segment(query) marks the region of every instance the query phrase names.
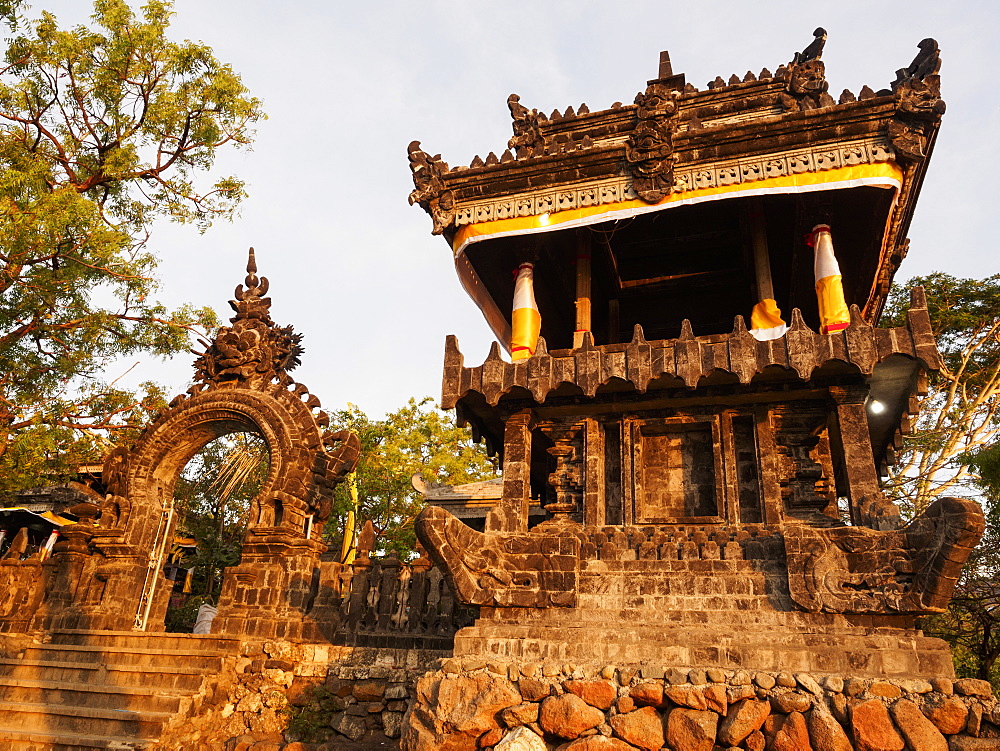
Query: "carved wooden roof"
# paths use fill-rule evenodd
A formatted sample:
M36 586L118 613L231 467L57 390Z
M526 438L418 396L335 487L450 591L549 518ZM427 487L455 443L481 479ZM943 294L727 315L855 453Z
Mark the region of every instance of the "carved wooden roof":
M771 190L788 191L843 187L864 181L899 191L879 253L876 278L867 299L859 299L866 320L873 321L880 311L892 277L906 251L906 231L945 105L940 99L939 54L935 40L924 40L914 61L887 88L875 91L865 85L857 97L846 89L836 100L828 93L821 46L812 45L775 70L716 79L701 91L667 68L628 104L592 113L586 105L547 115L523 105L516 94L508 99L514 135L503 155L476 156L468 166L453 167L422 150L416 140L408 148L415 188L409 202L420 204L433 218L433 234L444 234L458 256L469 242L525 230L512 228L518 219L550 225L569 220L575 227L617 217L623 211L655 210L682 202ZM463 276L463 282L484 309L473 282ZM536 225L527 231L547 231L553 227Z

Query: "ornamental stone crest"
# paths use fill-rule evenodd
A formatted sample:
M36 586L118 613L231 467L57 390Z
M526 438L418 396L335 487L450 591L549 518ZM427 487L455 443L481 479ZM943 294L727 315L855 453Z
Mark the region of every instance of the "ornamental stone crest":
M631 169L634 190L646 203L656 203L673 190L673 158L674 150L672 141L677 111L676 92L661 84L651 84L644 92L640 92L635 98L637 121L635 128L625 144L625 157Z
M265 297L269 288L267 277L257 277L254 251L251 247L247 268L246 287L238 285L230 305L237 314L230 321L233 326L221 327L213 343L205 343L206 351L201 354L195 364L196 380L206 384L217 385L232 382L242 385L258 385L280 379L300 363L302 335L294 332L291 326L277 327L270 317L270 298Z
M935 39L927 38L918 43L919 52L908 67L897 71L897 77L891 86L897 102L896 117L888 124L888 135L896 152L906 160L919 161L926 157L930 143L930 137L946 108L945 102L941 99L940 84L940 52Z
M540 115L536 109L529 110L520 103L520 97L516 94L512 94L507 98L507 103L512 119L513 136L508 142L508 147L515 150L518 159L531 157L543 154L545 150L545 141L540 128Z
M409 195L409 205L418 204L431 216L433 223L432 234L439 235L455 223L455 202L453 192L445 187L444 175L448 170L448 165L442 161L440 155L431 156L421 150L419 141L412 141L408 147L408 157L415 189Z

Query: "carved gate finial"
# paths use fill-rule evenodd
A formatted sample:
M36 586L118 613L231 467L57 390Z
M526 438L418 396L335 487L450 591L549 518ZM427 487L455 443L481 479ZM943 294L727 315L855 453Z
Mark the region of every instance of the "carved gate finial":
M288 378L287 373L300 364L302 334L294 332L291 326L278 327L270 317L271 298L265 296L270 288L267 277L258 277L254 248L250 248L245 282L235 288L234 299L228 302L236 314L230 321L231 327L221 327L213 343L205 343L206 348L195 363L196 379L211 388L231 383L256 387Z

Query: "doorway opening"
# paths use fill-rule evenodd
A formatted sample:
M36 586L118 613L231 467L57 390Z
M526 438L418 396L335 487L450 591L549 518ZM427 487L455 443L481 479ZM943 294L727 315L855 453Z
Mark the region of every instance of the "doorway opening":
M187 462L174 485L173 500L177 523L163 573L172 586L165 622L165 631L191 633L195 628L199 613L217 605L226 568L239 564L252 502L267 483L270 461L267 443L258 433L242 431L230 433L210 441Z

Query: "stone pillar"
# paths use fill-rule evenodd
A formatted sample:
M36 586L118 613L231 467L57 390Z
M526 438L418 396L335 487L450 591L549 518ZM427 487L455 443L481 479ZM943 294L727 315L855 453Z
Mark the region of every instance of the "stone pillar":
M530 494L531 432L535 425L535 417L532 411L526 409L512 415L506 420L504 436L503 483L503 495L500 501L487 515L484 529L488 532L515 532L527 530Z
M829 388L829 393L836 405L836 423L835 437L848 487L851 518L854 525L881 530L899 529L900 525L899 511L881 492L878 473L874 459L865 407L867 389L861 386L853 387L836 387Z
M760 471L761 498L764 523L769 525L780 524L784 519L784 509L781 493L778 465L778 458L771 409L768 405L760 405L753 410L757 433L758 456Z

